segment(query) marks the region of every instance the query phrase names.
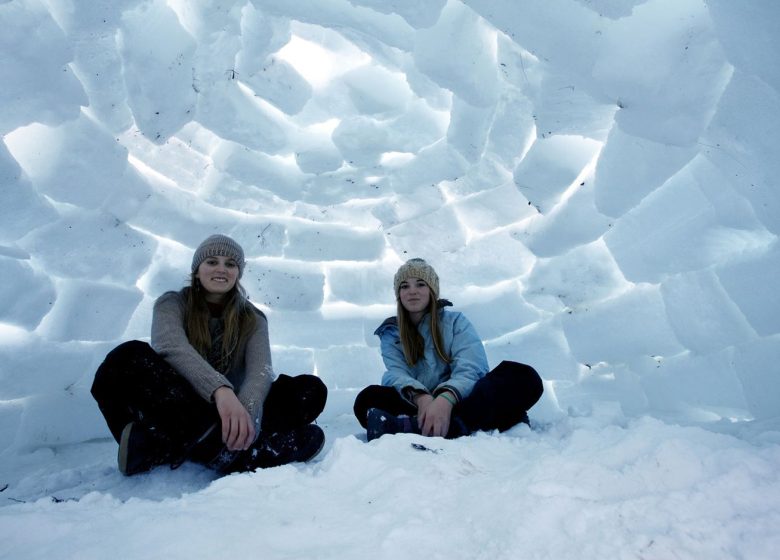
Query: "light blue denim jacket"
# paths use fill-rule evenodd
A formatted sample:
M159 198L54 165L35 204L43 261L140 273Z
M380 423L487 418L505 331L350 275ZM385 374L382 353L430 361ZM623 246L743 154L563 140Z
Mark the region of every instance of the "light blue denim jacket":
M404 398L408 398L407 389L425 391L435 395L446 389L452 391L459 401L467 397L471 392L475 383L488 372L488 363L482 342L473 326L462 313L442 308L438 310L444 350L453 359L449 365L440 359L436 352L430 330L430 315L426 315L417 327L424 340L424 357L412 366L407 365L399 335L396 317L388 318L374 333L380 338L382 355L386 370L382 377L382 385L395 387ZM440 305L452 305L445 300L441 300Z

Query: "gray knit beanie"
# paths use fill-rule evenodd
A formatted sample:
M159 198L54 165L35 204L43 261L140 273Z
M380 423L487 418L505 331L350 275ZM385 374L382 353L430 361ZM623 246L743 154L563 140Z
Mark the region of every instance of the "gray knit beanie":
M191 271L196 272L201 263L208 258L216 256L223 256L231 258L237 263L239 270L239 279L242 276L245 266L244 252L241 246L228 236L218 234L210 236L199 245L193 256Z
M401 283L410 278L419 278L426 282L432 292L435 299L439 298L439 279L437 274L433 268L423 258L414 258L409 260L399 268L394 277L394 289L396 296L398 296Z

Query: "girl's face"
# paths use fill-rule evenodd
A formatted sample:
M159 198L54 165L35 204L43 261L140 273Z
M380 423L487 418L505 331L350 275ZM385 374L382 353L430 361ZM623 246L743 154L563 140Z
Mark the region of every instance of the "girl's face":
M221 301L224 297L236 284L238 278L239 270L238 264L233 258L222 256L214 256L206 259L200 264L195 275L206 292L206 301L217 302Z
M401 283L399 289L399 298L402 305L409 313L412 319L416 324L422 318L430 303L431 294L429 286L422 279L416 278L410 278Z

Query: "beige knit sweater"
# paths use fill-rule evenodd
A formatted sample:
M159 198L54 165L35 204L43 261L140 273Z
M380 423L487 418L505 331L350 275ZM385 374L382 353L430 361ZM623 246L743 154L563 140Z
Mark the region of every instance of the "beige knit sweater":
M239 399L253 418L258 429L262 418L262 408L274 377L272 366L267 320L258 310L255 331L239 348L229 370L223 375L212 367L195 349L188 341L184 326L185 300L182 291L164 293L154 304L151 335L151 347L186 379L205 400L212 401L214 391L221 386L227 386L235 391ZM213 334L219 319L211 318L208 327Z

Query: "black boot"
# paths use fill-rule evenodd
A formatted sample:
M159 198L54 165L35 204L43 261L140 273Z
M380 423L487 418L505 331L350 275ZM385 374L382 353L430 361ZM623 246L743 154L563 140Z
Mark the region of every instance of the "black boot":
M309 424L288 431L265 434L261 434L249 450L240 453L236 459L229 466L225 472L239 472L278 466L294 462L306 462L314 458L323 449L325 438L324 433L318 425Z
M165 438L156 433L153 428L149 428L138 422L130 422L124 428L121 434L118 455L118 468L124 475L129 476L147 471L159 465L170 463L173 456L171 445Z
M367 413L367 441L371 441L387 434L408 433L413 433L420 434L421 431L418 425L416 416L408 416L402 415L396 416L377 408L370 408Z

